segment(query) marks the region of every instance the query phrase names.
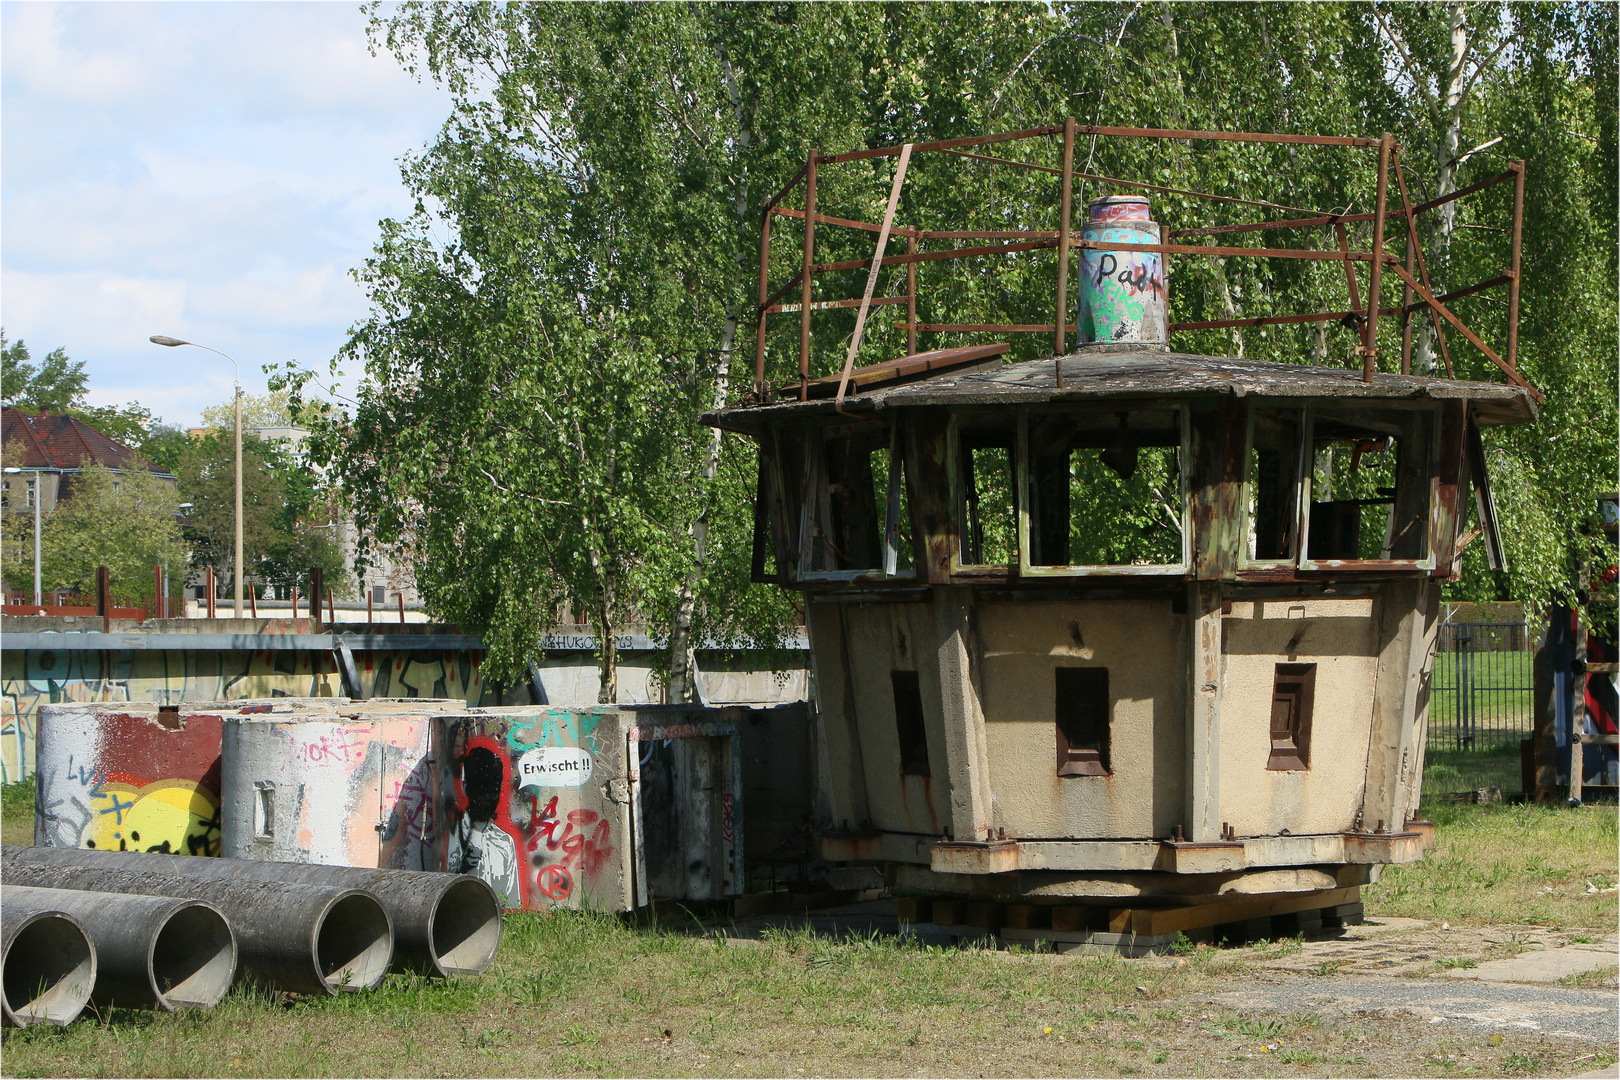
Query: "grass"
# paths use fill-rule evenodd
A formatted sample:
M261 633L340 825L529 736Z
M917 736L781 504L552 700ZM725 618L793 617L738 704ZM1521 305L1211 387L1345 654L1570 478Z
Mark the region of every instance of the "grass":
M497 965L483 976L440 982L393 975L374 993L288 1000L240 988L210 1013L163 1014L119 1010L63 1028L31 1028L6 1035L7 1076L117 1076L898 1075L1301 1075L1420 1075L1423 1058L1443 1048L1484 1073L1499 1071L1504 1055L1517 1054L1555 1075L1588 1047L1517 1032L1504 1044L1455 1051L1442 1032L1414 1017L1359 1017L1347 1021L1215 1007L1198 997L1276 950L1199 948L1184 956L1144 960L927 948L895 939L816 936L798 925L743 944L661 926L639 927L600 913L558 912L511 916Z
M35 779L31 778L0 786L0 842L7 844L20 844L31 845L33 841L33 819L35 792Z
M1368 914L1443 920L1455 925L1547 925L1577 929L1611 929L1620 917L1620 901L1615 893L1587 893L1588 884L1607 889L1620 877L1620 816L1613 805L1590 805L1574 810L1557 805L1503 804L1476 806L1425 800L1422 813L1436 824L1436 846L1421 862L1385 867L1379 880L1362 892Z
M1428 751L1425 756L1423 788L1425 802L1437 802L1442 796L1453 793L1474 791L1484 787L1498 787L1505 795L1519 791L1523 788L1518 741L1513 741L1481 751Z
M896 1075L1302 1075L1564 1075L1597 1065L1585 1044L1517 1031L1500 1043L1465 1042L1416 1018L1295 1016L1215 1007L1200 998L1224 982L1299 948L1295 941L1241 949L1184 948L1175 956L1146 960L940 949L874 936L819 937L802 924L768 932L757 942L729 942L669 924L638 927L602 914L561 912L511 916L496 965L483 976L438 982L394 975L373 993L291 1000L241 987L210 1013L162 1014L119 1010L66 1027L9 1031L3 1044L6 1076ZM1613 807L1474 806L1426 804L1439 844L1422 863L1390 868L1364 893L1369 913L1507 926L1492 954L1516 951L1532 923L1555 924L1589 939L1611 932L1619 915L1615 894L1585 893L1587 882L1606 888L1617 880L1617 816ZM0 789L5 828L30 819L31 784ZM1327 961L1310 974L1330 978L1338 965ZM1598 974L1573 986L1610 986Z

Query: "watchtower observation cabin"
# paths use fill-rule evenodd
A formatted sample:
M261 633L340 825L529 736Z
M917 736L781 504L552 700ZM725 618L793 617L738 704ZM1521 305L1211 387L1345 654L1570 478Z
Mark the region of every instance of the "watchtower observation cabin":
M1489 182L1513 182L1510 265L1488 285L1508 288L1508 344L1499 356L1446 306L1475 287L1433 295L1414 223L1450 198L1412 205L1393 139L1090 128L1068 120L1062 127L818 157L766 208L754 392L706 422L753 438L760 448L754 577L803 592L819 710L818 821L825 858L882 865L892 884L1001 898L1201 897L1330 889L1375 881L1378 865L1420 859L1433 830L1417 818L1440 583L1457 577L1462 549L1479 539L1493 568L1502 564L1479 430L1534 420L1540 396L1515 370L1523 163ZM1378 159L1375 208L1163 235L1142 195L1095 198L1072 223L1075 138L1100 137L1278 142L1347 148ZM1064 140L1056 230L928 233L892 225L913 155L1025 138ZM996 252L1036 259L1058 251L1051 325L949 325L948 333L1051 335L1052 355L1006 364L1007 342L917 351L917 265ZM1343 310L1177 325L1166 308L1167 261L1216 255L1342 261L1351 303ZM1351 369L1179 353L1170 344L1182 329L1335 320L1359 332ZM844 161L887 156L898 162L881 226L817 213L817 172ZM813 277L851 264L815 264L815 232L830 225L879 233L863 298L815 298ZM1412 330L1432 318L1450 370L1449 329L1493 360L1505 383L1411 375ZM870 307L906 304L906 356L861 368L852 366ZM772 385L764 359L768 316L796 312L801 332L797 377ZM773 293L766 272L772 217L804 222L801 270ZM1323 249L1204 246L1183 237L1287 230L1339 238ZM812 314L856 307L855 335L832 358L810 355ZM908 266L906 296L872 297L882 266ZM1400 365L1378 363L1379 320L1400 330ZM1351 250L1345 226L1370 226L1370 250ZM1167 188L1091 176L1125 192ZM1402 280L1400 305L1383 296L1389 276ZM920 252L920 242L942 238L959 246ZM804 210L780 205L802 186ZM906 240L906 255L887 254L890 237Z

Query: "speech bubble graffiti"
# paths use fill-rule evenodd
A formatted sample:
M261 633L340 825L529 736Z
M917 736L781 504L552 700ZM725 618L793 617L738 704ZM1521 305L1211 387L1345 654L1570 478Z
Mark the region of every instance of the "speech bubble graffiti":
M532 750L522 755L517 762L517 784L518 788L579 787L590 781L593 767L591 754L582 748L545 747Z

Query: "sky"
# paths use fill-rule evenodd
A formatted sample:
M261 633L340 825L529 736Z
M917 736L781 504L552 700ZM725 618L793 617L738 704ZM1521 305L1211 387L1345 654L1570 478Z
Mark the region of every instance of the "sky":
M10 341L24 340L36 361L58 345L86 367L93 406L139 402L167 423L196 426L203 408L231 399L232 364L208 351L150 345L153 333L182 338L226 352L239 361L246 392L265 392L264 365L295 360L322 373L368 305L349 273L372 251L381 218L409 215L413 204L399 180L399 157L431 140L450 108L447 94L406 74L389 54L370 55L360 5L351 2L55 3L0 2L0 323Z

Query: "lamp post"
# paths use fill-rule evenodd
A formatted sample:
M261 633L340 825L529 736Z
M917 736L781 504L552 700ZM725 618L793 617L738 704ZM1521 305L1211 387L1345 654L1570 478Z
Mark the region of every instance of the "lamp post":
M235 411L235 524L233 569L234 615L239 620L243 615L243 591L244 585L242 456L242 390L239 365L233 357L217 349L176 338L154 334L149 339L152 343L169 347L188 345L216 353L231 361L236 370L234 403Z
M41 527L42 479L41 470L16 467L5 467L2 471L6 474L19 474L30 471L34 476L32 498L34 513L34 540L33 563L34 599L35 606L43 606L41 554Z

